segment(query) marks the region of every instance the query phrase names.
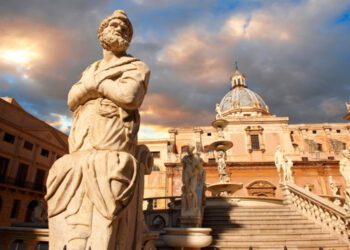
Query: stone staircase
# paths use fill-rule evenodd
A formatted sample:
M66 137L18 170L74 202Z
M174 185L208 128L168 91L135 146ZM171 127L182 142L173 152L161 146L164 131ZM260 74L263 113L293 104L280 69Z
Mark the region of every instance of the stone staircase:
M213 206L205 208L203 227L209 227L213 229L213 241L210 247L204 248L208 250L213 249L254 250L256 249L275 250L279 249L282 250L343 250L350 250L347 243L323 229L312 221L294 211L290 207L280 204L272 204L261 206L254 205L248 206Z

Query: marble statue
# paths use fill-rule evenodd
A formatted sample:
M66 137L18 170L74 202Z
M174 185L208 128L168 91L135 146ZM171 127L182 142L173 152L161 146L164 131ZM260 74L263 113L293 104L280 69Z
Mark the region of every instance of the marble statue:
M47 195L50 236L50 249L61 250L92 250L141 249L140 245L137 239L141 238L140 233L142 223L138 221L142 216L138 210L143 186L139 181L145 171L145 166L149 160L137 145L137 135L140 123L140 116L138 110L142 103L147 90L150 72L146 64L126 53L133 35L132 25L125 12L117 9L112 15L105 18L101 23L98 30L98 37L103 49L103 58L87 67L78 82L73 85L68 94L68 105L73 114L72 126L69 138L69 154L62 157L56 161L50 170L47 182Z
M293 171L292 172L293 163L290 157L286 157L280 145L278 145L276 149L275 156L275 165L277 169L279 180L280 183L283 183L294 182ZM281 169L282 171L284 173L281 173Z
M293 167L293 163L290 157L286 157L286 160L283 165L283 169L284 181L287 182L291 182L293 183L294 181L292 167Z
M343 150L341 153L341 158L339 164L339 170L345 181L346 185L346 187L349 187L350 189L350 154L349 150Z
M332 196L339 196L339 188L338 184L334 181L332 176L329 176L328 179L329 184L332 194Z
M216 119L221 119L222 117L222 113L219 105L217 102L215 110L217 114L216 115Z
M217 150L217 162L218 166L219 178L220 183L225 183L229 182L229 179L226 170L226 155L225 151L223 151L219 150L218 152Z
M201 179L201 177L203 170L203 161L198 154L194 153L195 146L189 146L187 151L187 155L183 157L182 162L183 169L182 178L183 186L182 188L184 201L184 205L185 209L198 207L198 196L196 190L198 184Z
M274 158L275 166L276 166L279 179L280 183L282 182L282 176L281 169L283 172L283 168L285 164L285 159L283 151L280 145L278 145L275 152Z
M183 184L182 189L182 203L181 216L182 224L194 226L199 226L201 222L202 215L205 183L205 173L203 167L203 161L199 154L194 152L195 147L190 145L187 149L187 155L184 156L182 160L183 171L182 172L182 180Z
M350 207L350 154L349 150L343 150L341 153L341 159L339 162L339 170L345 181L345 202L347 205L347 207Z

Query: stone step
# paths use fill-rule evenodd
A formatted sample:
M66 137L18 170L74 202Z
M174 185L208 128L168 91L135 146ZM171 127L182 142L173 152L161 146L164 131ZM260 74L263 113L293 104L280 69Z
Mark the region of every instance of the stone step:
M206 211L204 214L204 216L213 216L228 215L241 216L248 215L252 216L277 215L275 214L282 215L300 215L298 212L294 211L280 211L276 213L275 211L256 211L253 213L249 211L245 211L241 210L243 211Z
M280 239L268 239L264 240L254 239L243 239L238 241L226 240L221 240L214 239L212 245L225 246L248 246L246 247L253 246L272 246L276 245L291 246L295 247L301 245L306 246L310 246L315 247L313 246L327 247L330 245L339 244L344 246L345 244L342 243L337 239L330 237L326 238L320 239L314 238L316 239L305 239L307 240L299 239L290 239L286 240Z
M268 219L260 220L252 219L246 218L248 219L224 219L210 220L206 220L205 219L204 224L209 225L249 225L253 224L270 225L276 225L274 224L283 225L287 225L308 224L314 224L307 219L303 218L290 220L286 219Z
M204 220L206 221L217 220L260 220L258 221L265 220L296 220L305 219L303 216L299 215L274 215L256 216L257 215L251 216L237 216L223 215L220 215L216 216L204 216Z
M349 250L349 247L344 244L331 244L327 246L321 246L317 245L313 246L305 246L301 245L297 246L286 246L288 250L320 250L320 247L323 247L323 250ZM243 245L245 246L224 246L210 245L212 246L205 248L201 248L204 250L233 250L249 250L250 244L249 246ZM285 245L268 245L266 246L252 246L251 250L284 250Z
M297 229L312 228L316 228L315 224L311 223L312 222L299 224L292 225L294 224L289 225L285 224L269 224L268 226L265 224L258 223L254 224L244 224L246 225L238 224L225 224L219 225L214 223L214 222L212 223L205 223L204 222L203 227L210 227L214 229L215 230L219 229L219 228L223 230L226 229L268 229L272 230L281 229Z
M252 207L254 206L244 207L218 207L207 207L205 208L205 212L208 211L293 211L290 207L280 205L282 206L270 206L272 207L264 206L258 206Z
M251 242L255 241L259 242L264 242L293 241L298 240L307 241L316 239L319 240L328 240L326 239L334 240L340 243L338 239L332 236L328 233L306 234L295 233L293 234L278 234L280 235L272 234L265 234L255 235L249 234L245 235L239 234L241 235L227 234L214 234L213 232L212 236L213 235L216 241L221 240L234 241L245 242L243 241Z
M226 229L218 228L213 228L212 235L222 234L233 235L255 235L257 234L272 235L297 234L314 234L323 233L327 233L329 232L325 232L320 228L313 225L312 227L307 227L292 229L294 228L283 228L285 229L279 228L274 229L264 228L259 229L245 228L224 228Z

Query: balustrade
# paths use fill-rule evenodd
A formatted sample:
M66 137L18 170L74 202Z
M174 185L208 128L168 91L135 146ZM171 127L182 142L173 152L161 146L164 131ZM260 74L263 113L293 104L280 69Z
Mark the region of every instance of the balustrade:
M342 238L349 243L350 219L349 215L345 209L341 207L336 205L329 200L321 197L292 183L288 183L286 184L282 184L281 187L284 193L285 199L285 203L288 204L301 213L314 221L325 229L332 232L336 234Z

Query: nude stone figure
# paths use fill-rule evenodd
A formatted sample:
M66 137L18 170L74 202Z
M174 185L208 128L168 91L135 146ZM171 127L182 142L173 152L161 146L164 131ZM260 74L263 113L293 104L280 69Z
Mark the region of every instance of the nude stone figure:
M198 154L194 153L195 146L189 146L187 151L187 155L182 159L183 172L182 177L183 185L182 189L183 193L184 209L194 208L198 208L198 200L202 197L198 197L196 190L198 185L202 179L203 171L203 161Z
M278 145L276 149L274 158L275 164L277 171L280 183L282 182L282 176L281 169L283 172L283 169L285 162L283 150L282 150L280 145Z
M87 67L78 82L73 85L68 94L68 105L73 114L73 121L69 139L69 154L62 157L55 162L49 173L47 184L47 195L50 236L50 249L59 250L95 250L138 249L133 243L131 234L135 232L135 214L131 215L130 205L138 192L138 181L140 177L140 163L136 157L137 145L137 135L140 123L140 118L138 110L142 103L147 90L150 72L146 64L126 53L133 35L133 29L128 17L124 11L118 10L111 15L105 18L101 23L98 30L98 37L103 49L103 58Z

